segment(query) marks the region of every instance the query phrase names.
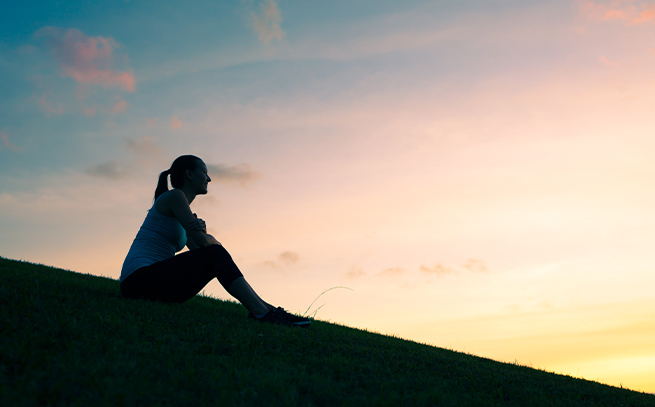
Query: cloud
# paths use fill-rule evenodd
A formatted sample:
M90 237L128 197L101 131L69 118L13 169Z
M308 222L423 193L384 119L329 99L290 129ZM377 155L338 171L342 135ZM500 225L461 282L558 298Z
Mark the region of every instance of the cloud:
M643 2L635 2L631 0L615 0L607 2L596 2L592 0L579 0L579 7L580 13L587 18L597 21L622 21L629 25L632 25L655 21L655 3Z
M63 106L58 102L53 103L48 100L45 95L39 98L38 101L39 106L43 112L53 114L62 114L64 111Z
M0 138L2 141L2 145L0 146L0 150L5 149L16 152L20 152L24 150L25 149L15 146L9 139L9 134L5 131L0 131Z
M400 267L390 267L392 268L387 268L381 271L378 275L383 275L387 276L400 275L405 273L405 269L404 269Z
M352 279L358 278L363 276L366 275L366 274L361 267L357 267L353 266L349 272L346 275L347 278Z
M485 273L489 271L483 261L474 259L470 259L462 266L467 270L472 272L481 273Z
M290 251L286 251L281 253L275 261L266 261L262 264L267 267L273 268L277 270L281 270L285 266L291 266L298 263L300 258L298 254L294 252Z
M600 57L599 60L603 65L612 67L620 65L619 64L619 63L612 61L605 57Z
M225 182L236 182L243 185L257 181L260 177L259 173L251 169L251 167L247 164L241 164L234 166L228 166L221 164L207 164L209 174L212 179Z
M119 101L112 109L112 113L116 114L125 112L127 109L129 105L127 101Z
M636 24L647 22L655 20L655 4L647 6L650 8L642 10L637 18L633 19L633 22Z
M182 127L183 123L175 114L171 119L170 122L170 127L173 131Z
M277 3L273 0L264 0L259 5L259 11L250 11L250 23L254 31L257 35L260 41L265 44L269 44L274 39L280 41L284 38L285 33L280 26L282 19Z
M83 112L86 117L91 117L95 116L96 112L96 108L94 107L83 107Z
M424 265L420 265L420 271L426 273L441 275L448 274L457 274L457 272L454 268L446 267L438 263L433 267L428 267Z
M126 139L124 145L128 151L140 156L144 156L157 158L161 157L161 156L164 151L163 149L154 143L154 139L149 136L144 136L138 139L134 139L130 138Z
M283 263L287 265L291 265L297 263L299 260L299 256L297 253L289 251L284 251L286 252L281 253L279 257L279 260Z
M131 92L135 91L135 79L131 70L117 70L113 67L116 63L113 52L118 46L115 40L109 37L89 36L74 28L62 28L49 26L40 29L34 34L35 38L44 40L53 52L65 75L72 78L80 84L100 85L106 88L117 87L124 91Z
M137 156L131 160L111 160L85 168L84 172L86 175L114 180L123 178L127 175L145 167L151 166L155 164L159 165L163 161L162 157L164 150L155 144L153 138L148 136L137 139L133 139L129 138L125 140L124 146L127 151Z
M439 263L432 267L430 267L423 265L420 266L419 270L424 273L440 275L453 274L459 274L463 270L451 267L445 266ZM483 261L475 259L470 259L461 267L466 271L476 273L485 273L489 271L487 267Z
M123 177L126 173L127 169L126 165L117 161L107 161L85 169L84 173L88 175L98 177L110 179L119 179Z

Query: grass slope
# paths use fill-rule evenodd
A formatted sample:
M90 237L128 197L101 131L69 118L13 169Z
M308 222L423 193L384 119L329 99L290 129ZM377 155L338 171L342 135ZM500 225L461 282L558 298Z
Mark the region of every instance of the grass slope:
M202 297L177 305L120 298L118 281L58 269L0 258L0 406L144 406L167 405L222 406L592 406L655 406L654 396L477 357L315 320L308 330L263 324L247 319L245 309L238 304Z

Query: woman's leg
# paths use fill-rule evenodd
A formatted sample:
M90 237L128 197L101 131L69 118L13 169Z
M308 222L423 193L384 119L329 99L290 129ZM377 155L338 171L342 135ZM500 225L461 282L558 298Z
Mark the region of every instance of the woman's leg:
M244 277L239 277L230 284L225 290L238 300L250 311L255 315L264 315L270 308L274 308L265 302L258 296L247 282Z
M257 315L265 314L270 307L250 287L227 251L221 245L212 245L207 247L186 252L171 258L137 270L120 284L124 296L132 298L141 298L169 302L185 302L201 291L213 278L217 278L226 290L244 305L250 311Z

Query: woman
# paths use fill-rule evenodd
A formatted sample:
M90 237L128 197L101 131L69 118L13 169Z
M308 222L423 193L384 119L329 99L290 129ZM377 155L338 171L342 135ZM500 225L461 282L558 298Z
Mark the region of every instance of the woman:
M210 180L205 163L198 157L187 155L176 158L169 170L161 172L155 194L155 201L134 240L122 267L120 285L122 295L127 298L141 298L160 301L181 303L192 298L215 277L229 293L243 304L250 312L249 317L276 324L305 327L310 325L309 319L296 316L263 301L249 285L229 254L217 240L207 232L205 222L191 211L190 205L197 196L207 194ZM185 245L189 248L188 252L176 255ZM168 175L174 189L168 190Z

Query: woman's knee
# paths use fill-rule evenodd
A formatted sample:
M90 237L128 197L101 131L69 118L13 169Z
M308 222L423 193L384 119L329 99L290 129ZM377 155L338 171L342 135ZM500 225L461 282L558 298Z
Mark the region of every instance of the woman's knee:
M232 259L230 255L222 245L216 244L212 244L202 249L200 249L204 251L210 256L217 259L224 260L228 259L230 260Z

